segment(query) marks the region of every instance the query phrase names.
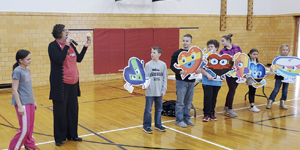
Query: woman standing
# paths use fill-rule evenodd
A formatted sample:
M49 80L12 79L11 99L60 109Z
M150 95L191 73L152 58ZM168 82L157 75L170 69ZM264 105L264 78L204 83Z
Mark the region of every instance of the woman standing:
M62 146L62 141L66 141L66 139L76 141L82 141L82 138L78 137L77 129L78 125L78 96L80 96L79 81L79 74L77 66L77 62L81 62L85 54L88 47L91 43L90 37L86 42L80 54L77 51L75 46L71 42L74 40L68 36L68 31L63 24L56 24L53 28L52 34L55 40L49 44L48 48L48 52L51 64L50 79L50 95L49 99L51 99L53 103L54 129L54 135L56 146Z

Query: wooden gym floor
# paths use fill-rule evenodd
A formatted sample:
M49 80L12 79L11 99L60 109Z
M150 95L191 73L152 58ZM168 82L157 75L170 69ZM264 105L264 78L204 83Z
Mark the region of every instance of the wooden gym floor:
M276 100L271 109L266 109L266 105L267 99L263 97L256 97L255 105L262 110L258 113L248 111L249 104L248 99L245 102L244 97L248 90L247 84L243 83L238 86L235 97L233 107L239 116L235 118L230 118L222 113L226 95L228 90L226 82L223 83L218 96L216 108L218 121L202 122L203 112L203 92L201 83L195 87L194 101L193 102L197 112L197 117L191 119L195 122L195 126L189 126L186 128L181 128L175 125L173 117L162 116L162 123L167 129L166 133L155 130L152 125L153 134L147 134L142 130L143 114L145 102L144 91L139 87L135 87L133 94L128 93L123 87L124 83L123 79L105 81L81 83L81 96L79 99L79 125L78 130L79 136L83 138L83 142L68 141L59 147L55 146L53 135L53 129L52 102L48 100L49 92L49 86L38 87L34 88L34 93L39 107L36 113L34 133L33 135L36 141L36 146L41 150L116 150L121 149L123 150L156 149L239 149L243 150L250 149L299 149L300 144L299 140L300 136L300 109L300 98L299 91L300 81L298 77L297 82L289 85L288 96L286 103L288 110L283 110L279 109L279 101L281 92L277 95ZM0 137L1 135L0 149L7 149L10 141L17 132L19 126L14 107L10 105L11 101L11 89L5 89L0 91ZM176 100L175 87L175 80L168 80L168 88L167 93L163 100ZM273 89L274 85L274 75L267 76L267 84L265 87L265 93L269 96ZM258 88L256 94L262 94L262 88ZM192 117L195 110L191 110Z

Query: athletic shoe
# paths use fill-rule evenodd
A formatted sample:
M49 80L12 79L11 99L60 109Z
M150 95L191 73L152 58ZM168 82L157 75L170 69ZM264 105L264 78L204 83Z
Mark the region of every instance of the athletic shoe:
M233 109L228 109L227 114L231 116L232 117L237 117L238 116Z
M149 134L152 134L152 130L149 128L145 128L144 126L143 131Z
M216 118L215 115L212 113L210 117L210 120L215 121L217 120L217 116Z
M175 124L180 127L186 128L187 126L187 124L182 121L178 122L180 121L175 121Z
M261 110L259 109L254 105L254 106L249 108L249 111L258 112Z
M184 120L184 121L187 125L191 125L194 126L194 122L192 121L191 120L192 119L186 120L188 121Z
M203 122L207 122L211 119L207 116L204 116L202 119Z
M162 126L158 127L155 127L155 129L161 131L161 132L165 132L167 130Z
M227 113L228 109L228 107L224 106L223 113Z
M26 150L34 150L36 149L31 149L25 146L24 146Z

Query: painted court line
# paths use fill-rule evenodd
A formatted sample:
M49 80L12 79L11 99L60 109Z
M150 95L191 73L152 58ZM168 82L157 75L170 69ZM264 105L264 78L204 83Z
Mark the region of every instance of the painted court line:
M141 125L137 125L139 126L135 126L123 128L112 130L104 131L96 133L98 134L109 133L111 132L122 131L124 130L138 128L143 126ZM46 142L36 143L36 145L41 145L50 143L54 143L56 141L48 141ZM164 121L161 123L175 122L175 119L171 120ZM79 136L80 137L85 137L94 135L96 134L88 134ZM183 132L181 133L189 136L197 139L199 138L192 135L189 135ZM250 108L248 107L244 107L235 109L233 110L240 110ZM296 98L298 99L291 99L285 101L290 101L299 100L300 98ZM264 106L268 104L259 104L261 105L256 105L259 106ZM274 102L273 104L279 104L279 100L278 102ZM197 115L199 116L195 116L197 117L204 116L202 115ZM171 130L176 130L168 127L167 127L168 128ZM221 112L216 112L219 113L223 113L223 111L219 111ZM190 117L193 118L195 117ZM154 124L153 122L152 125ZM200 139L203 140L205 139ZM6 150L8 149L3 149ZM179 132L181 132L180 130ZM176 131L177 133L177 130Z
M224 149L230 150L234 150L227 147L214 143L198 137L188 134L184 132L182 132L178 130L165 126L164 127L168 129L179 133L193 138L197 139L210 144L214 145L218 147L220 147Z

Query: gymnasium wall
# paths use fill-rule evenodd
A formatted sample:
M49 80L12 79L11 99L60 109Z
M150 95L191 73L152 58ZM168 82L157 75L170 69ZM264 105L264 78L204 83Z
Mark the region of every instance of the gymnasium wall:
M253 15L253 30L246 30L246 15L228 15L227 22L227 31L220 31L220 15L190 14L117 14L81 13L58 13L36 12L0 12L0 50L1 54L0 61L0 84L7 83L11 83L12 66L15 62L15 52L21 48L30 50L32 54L32 63L30 67L33 86L49 85L50 64L47 51L48 44L55 39L51 35L52 27L58 23L65 24L66 28L73 29L113 28L161 28L184 27L199 27L199 29L180 29L180 37L188 33L193 35L193 44L204 49L207 40L212 39L220 40L220 37L229 33L233 33L233 44L240 46L243 52L247 52L252 48L256 48L260 51L259 58L262 64L271 63L277 52L279 46L283 43L291 45L291 49L294 50L294 38L295 22L293 16L298 14L278 15ZM122 79L122 73L116 73L95 75L93 69L93 45L91 45L88 50L83 61L78 64L81 82L116 79ZM80 52L85 39L85 34L89 31L73 31L69 33L71 37L74 37L79 44L78 48ZM178 48L181 47L181 38L179 42Z

